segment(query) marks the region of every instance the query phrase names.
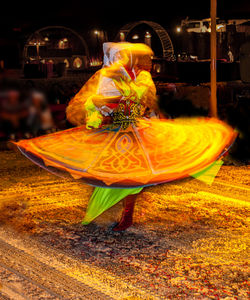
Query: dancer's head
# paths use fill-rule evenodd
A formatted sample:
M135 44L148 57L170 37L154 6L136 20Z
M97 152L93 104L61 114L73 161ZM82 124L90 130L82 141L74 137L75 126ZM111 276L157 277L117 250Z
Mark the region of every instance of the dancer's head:
M123 42L121 43L103 43L104 59L104 67L109 66L115 63L119 63L128 68L132 69L136 66L143 69L150 71L151 67L151 58L154 52L145 44Z
M148 46L140 43L141 44L135 44L134 43L135 47L133 51L135 58L136 56L136 61L135 68L139 70L145 70L149 72L151 71L152 65L152 61L153 53L152 49Z
M133 63L132 58L130 51L128 51L129 46L130 48L130 43L115 43L107 42L109 43L104 43L103 46L104 58L103 67L108 67L116 63L122 64L124 66L132 67Z

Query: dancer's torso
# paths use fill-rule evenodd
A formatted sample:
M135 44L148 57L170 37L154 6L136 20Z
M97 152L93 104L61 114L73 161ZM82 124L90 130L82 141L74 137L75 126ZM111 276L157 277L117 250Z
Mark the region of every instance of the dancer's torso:
M141 104L135 94L127 97L123 96L116 86L112 78L101 76L98 88L96 92L104 97L117 96L121 98L116 103L112 103L106 104L98 109L102 114L104 116L103 125L121 126L124 130L130 125L135 123L137 119L143 116L145 109Z

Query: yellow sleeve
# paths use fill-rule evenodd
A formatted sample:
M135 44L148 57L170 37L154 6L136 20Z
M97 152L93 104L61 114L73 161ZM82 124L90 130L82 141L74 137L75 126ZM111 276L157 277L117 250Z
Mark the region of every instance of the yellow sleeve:
M81 89L74 97L70 102L66 110L66 115L69 122L77 126L81 125L86 124L92 127L97 128L98 124L100 124L102 117L101 113L97 110L92 100L97 94L99 83L101 76L107 76L111 78L119 78L123 75L120 70L121 69L119 65L115 65L114 67L104 68L96 72L84 85ZM103 101L102 105L104 105L110 101L109 97L103 97Z
M66 109L66 115L69 122L77 126L79 126L85 124L87 115L85 104L89 98L90 97L95 94L97 89L100 76L100 72L99 71L93 75L84 85L81 89L73 98L69 103Z

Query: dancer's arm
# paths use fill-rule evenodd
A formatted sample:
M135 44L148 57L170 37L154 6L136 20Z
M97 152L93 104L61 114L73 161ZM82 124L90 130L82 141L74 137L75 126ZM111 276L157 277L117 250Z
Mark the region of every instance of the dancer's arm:
M115 103L119 102L119 101L121 98L121 96L107 96L99 95L95 95L93 96L92 97L92 101L95 106L99 108L103 106L104 105L111 103Z

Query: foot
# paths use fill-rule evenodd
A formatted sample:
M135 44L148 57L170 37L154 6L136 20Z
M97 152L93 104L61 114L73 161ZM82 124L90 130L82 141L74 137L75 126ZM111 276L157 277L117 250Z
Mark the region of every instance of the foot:
M121 220L119 223L115 224L115 225L112 229L112 231L116 232L120 232L124 231L128 228L133 224L132 222L132 218L131 220Z
M124 208L121 219L117 225L115 224L112 229L112 231L116 232L120 232L124 231L128 228L133 224L133 214L136 196L137 195L128 195L128 196L124 198Z

